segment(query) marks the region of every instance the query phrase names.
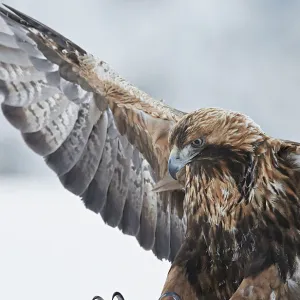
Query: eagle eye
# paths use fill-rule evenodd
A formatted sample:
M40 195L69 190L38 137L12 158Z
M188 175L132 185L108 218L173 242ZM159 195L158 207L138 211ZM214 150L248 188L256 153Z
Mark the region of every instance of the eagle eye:
M197 139L193 141L192 141L191 145L193 146L191 147L198 148L202 146L204 142L203 139L199 138Z

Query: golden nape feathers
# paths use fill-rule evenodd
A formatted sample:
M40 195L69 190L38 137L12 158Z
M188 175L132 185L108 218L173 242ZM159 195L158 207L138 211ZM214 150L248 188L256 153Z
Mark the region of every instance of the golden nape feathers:
M27 145L39 155L43 156L46 163L56 174L64 187L82 199L85 207L100 215L106 224L120 229L124 233L135 237L142 248L152 251L159 259L168 259L172 264L163 292L176 292L182 300L205 299L270 299L281 299L287 295L291 299L299 298L300 208L300 147L297 143L270 138L250 119L243 114L217 108L205 108L189 114L176 110L152 98L123 79L106 63L88 54L81 48L50 28L16 10L0 8L0 89L3 114L12 125L20 131Z

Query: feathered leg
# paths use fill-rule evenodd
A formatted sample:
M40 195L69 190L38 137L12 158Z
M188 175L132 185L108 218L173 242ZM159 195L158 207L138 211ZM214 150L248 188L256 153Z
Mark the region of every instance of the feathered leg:
M180 297L180 300L197 300L197 299L196 295L187 278L185 272L185 270L178 266L173 266L170 270L167 277L165 284L163 288L162 295L163 295L168 292L172 292L176 294L170 295L166 295L166 296L160 299L164 300L174 300L177 294Z
M244 300L248 299L255 300L261 300L278 299L283 300L288 299L288 290L286 284L283 283L280 277L277 267L273 265L267 269L258 274L257 276L244 278L240 285L236 291L229 300Z

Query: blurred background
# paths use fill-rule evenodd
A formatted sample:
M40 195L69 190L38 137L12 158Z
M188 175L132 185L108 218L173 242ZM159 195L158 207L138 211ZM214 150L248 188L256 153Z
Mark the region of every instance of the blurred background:
M65 35L83 48L109 63L125 78L157 99L164 99L168 104L187 112L201 107L218 106L246 113L259 124L266 133L277 137L300 141L300 120L298 116L300 108L300 2L291 0L212 1L188 0L59 0L46 1L38 0L6 0L6 3L37 19ZM18 132L8 124L0 112L0 282L0 299L56 299L89 300L97 293L109 300L114 290L120 290L128 300L140 298L147 299L157 299L169 267L169 263L157 261L152 254L140 249L135 239L123 235L116 229L108 228L97 215L84 209L79 200L61 187L54 175L44 164L43 160L25 146Z

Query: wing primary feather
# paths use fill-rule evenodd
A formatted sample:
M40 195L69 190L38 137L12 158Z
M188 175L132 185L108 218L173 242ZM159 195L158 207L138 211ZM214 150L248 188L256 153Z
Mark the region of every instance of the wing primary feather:
M53 72L57 71L59 67L55 64L54 64L48 60L35 57L30 57L30 60L34 67L39 71L48 73L49 72Z
M158 194L152 192L153 186L153 179L149 172L149 164L145 161L143 161L142 169L143 171L143 185L142 206L142 210L140 222L140 229L137 238L140 244L143 248L148 250L153 248L155 241L155 234L157 222L157 210Z
M113 139L107 134L107 139L105 145L105 150L103 153L102 158L97 171L94 178L89 187L83 196L83 200L86 206L90 209L98 213L100 213L105 223L106 221L106 212L105 207L107 200L107 195L108 189L114 173L115 164L117 157L117 139Z
M57 150L70 133L74 125L77 118L78 110L78 106L73 103L69 102L67 107L56 119L51 121L47 126L36 132L30 133L22 133L23 138L26 143L33 151L42 156L45 156L50 154Z
M123 211L128 191L129 176L130 168L130 161L124 155L123 151L120 140L117 145L118 150L114 173L111 182L109 186L107 197L107 202L105 207L105 211L106 223L111 226L114 227L118 226L122 218Z
M0 62L0 80L7 82L13 82L16 84L22 82L37 81L42 80L45 78L44 74L36 70L33 66L27 67L23 67L13 64L7 64L3 62Z
M17 22L23 25L27 25L28 27L32 27L45 34L49 36L59 45L69 50L70 46L78 51L81 55L86 54L86 51L65 37L49 27L44 24L25 14L5 4L3 4L3 5L14 13L17 17L12 17L13 14L9 13L7 10L0 8L0 12L8 16L13 19Z
M2 111L4 115L12 125L24 133L27 132L35 132L40 130L44 127L50 124L50 122L57 118L68 106L68 100L63 94L57 94L41 102L33 103L26 107L19 107L7 105L3 103L1 104L2 108Z
M9 82L0 80L0 100L4 100L3 103L13 106L21 106L21 107L30 105L32 103L41 102L58 93L60 91L55 87L49 86L42 80L26 82L18 82L14 83L13 81Z
M6 34L7 33L0 32L0 44L8 48L18 49L19 47L19 46L16 41L14 37L14 36Z
M60 180L64 186L66 188L74 194L77 195L82 195L87 188L94 177L101 159L104 147L104 143L106 138L107 122L106 114L102 114L98 121L94 126L91 132L87 143L83 153L80 159L71 170L67 173L59 177Z
M45 158L47 164L58 176L62 176L71 170L80 159L85 148L90 134L93 128L93 123L90 117L90 111L94 109L93 100L89 103L83 103L80 107L77 119L71 132L61 146L54 152Z
M157 211L157 222L155 236L155 243L153 251L154 251L158 258L160 258L169 257L170 253L170 229L171 231L170 224L170 194L168 193L161 193L161 201L158 201L157 206L158 204Z
M12 64L16 64L20 66L27 67L32 66L32 64L28 56L25 51L24 51L19 48L11 48L1 45L0 46L0 61L6 63Z
M132 156L132 162L130 171L130 179L128 191L126 201L124 206L122 219L119 225L119 229L125 234L136 236L138 234L140 227L140 220L142 208L142 203L141 201L143 193L143 173L141 169L142 165L142 159L139 155L139 153L136 148Z
M15 21L15 22L20 24L21 25L29 25L28 23L23 20L18 16L15 14L14 14L0 6L0 12L2 16L6 19L9 19ZM10 7L2 3L2 5L7 7L8 8Z

